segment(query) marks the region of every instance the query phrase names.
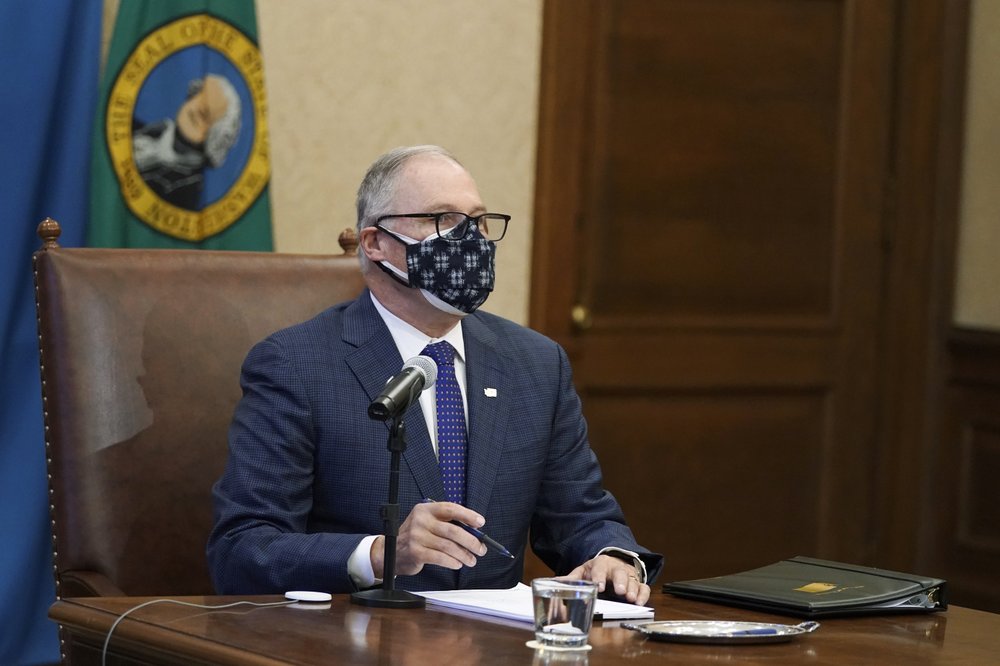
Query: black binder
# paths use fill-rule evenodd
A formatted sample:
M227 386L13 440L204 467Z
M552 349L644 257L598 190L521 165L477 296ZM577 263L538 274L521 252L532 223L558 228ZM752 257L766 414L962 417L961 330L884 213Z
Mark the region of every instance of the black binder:
M662 590L681 597L807 618L937 611L947 609L946 581L939 579L861 566L799 556L759 568L735 574L704 579L666 583Z

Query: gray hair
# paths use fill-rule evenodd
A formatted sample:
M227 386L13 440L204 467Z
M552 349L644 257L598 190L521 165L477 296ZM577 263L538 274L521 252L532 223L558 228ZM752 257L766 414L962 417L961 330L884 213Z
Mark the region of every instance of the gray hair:
M188 92L189 98L197 94L204 88L206 79L211 78L219 84L222 93L226 100L226 109L222 118L213 123L209 129L206 137L204 150L207 158L212 167L218 168L223 164L230 150L235 143L239 135L241 127L241 101L235 88L226 77L219 75L209 75L202 79L197 79L189 83Z
M359 235L362 229L374 225L378 216L389 213L388 208L394 195L399 175L407 162L412 158L423 155L437 155L448 159L461 166L459 160L444 148L434 145L418 145L406 147L397 147L381 155L368 169L358 189L356 200L357 217L356 228ZM362 269L366 271L370 263L362 250L358 254ZM395 211L399 212L416 212L414 211Z

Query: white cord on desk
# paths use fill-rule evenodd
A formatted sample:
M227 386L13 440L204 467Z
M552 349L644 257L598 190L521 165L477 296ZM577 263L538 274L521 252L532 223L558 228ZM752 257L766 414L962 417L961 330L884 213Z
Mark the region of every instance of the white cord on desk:
M266 603L245 601L239 601L223 605L213 606L188 602L173 599L163 598L148 601L133 607L121 614L115 621L110 628L102 648L101 659L102 666L106 666L106 657L112 634L120 622L126 618L131 613L147 606L159 603L171 603L179 605L210 610L224 609L244 605L264 607L290 605L298 602L288 600L277 602L270 602Z

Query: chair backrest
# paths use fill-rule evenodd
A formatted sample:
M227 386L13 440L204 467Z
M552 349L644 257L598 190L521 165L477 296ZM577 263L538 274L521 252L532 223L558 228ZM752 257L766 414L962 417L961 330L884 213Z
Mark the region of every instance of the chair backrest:
M238 371L251 345L277 329L308 319L332 304L358 296L364 286L349 231L340 236L345 255L329 256L217 251L59 248L57 223L48 219L38 227L44 242L34 259L44 412L57 592L58 596L212 594L204 550L212 520L211 487L221 473L227 455L226 432L240 393Z

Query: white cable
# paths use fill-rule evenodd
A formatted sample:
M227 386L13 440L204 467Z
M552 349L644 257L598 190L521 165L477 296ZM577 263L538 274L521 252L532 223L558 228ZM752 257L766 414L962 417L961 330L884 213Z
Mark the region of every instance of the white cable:
M119 616L112 625L109 630L103 645L101 656L101 662L102 666L106 666L106 657L112 634L120 622L126 618L131 613L147 606L159 603L171 603L179 605L210 610L224 609L244 605L262 607L290 605L298 602L285 600L287 601L265 603L245 601L240 601L222 605L212 606L187 602L171 599L164 598L151 600L130 608Z

